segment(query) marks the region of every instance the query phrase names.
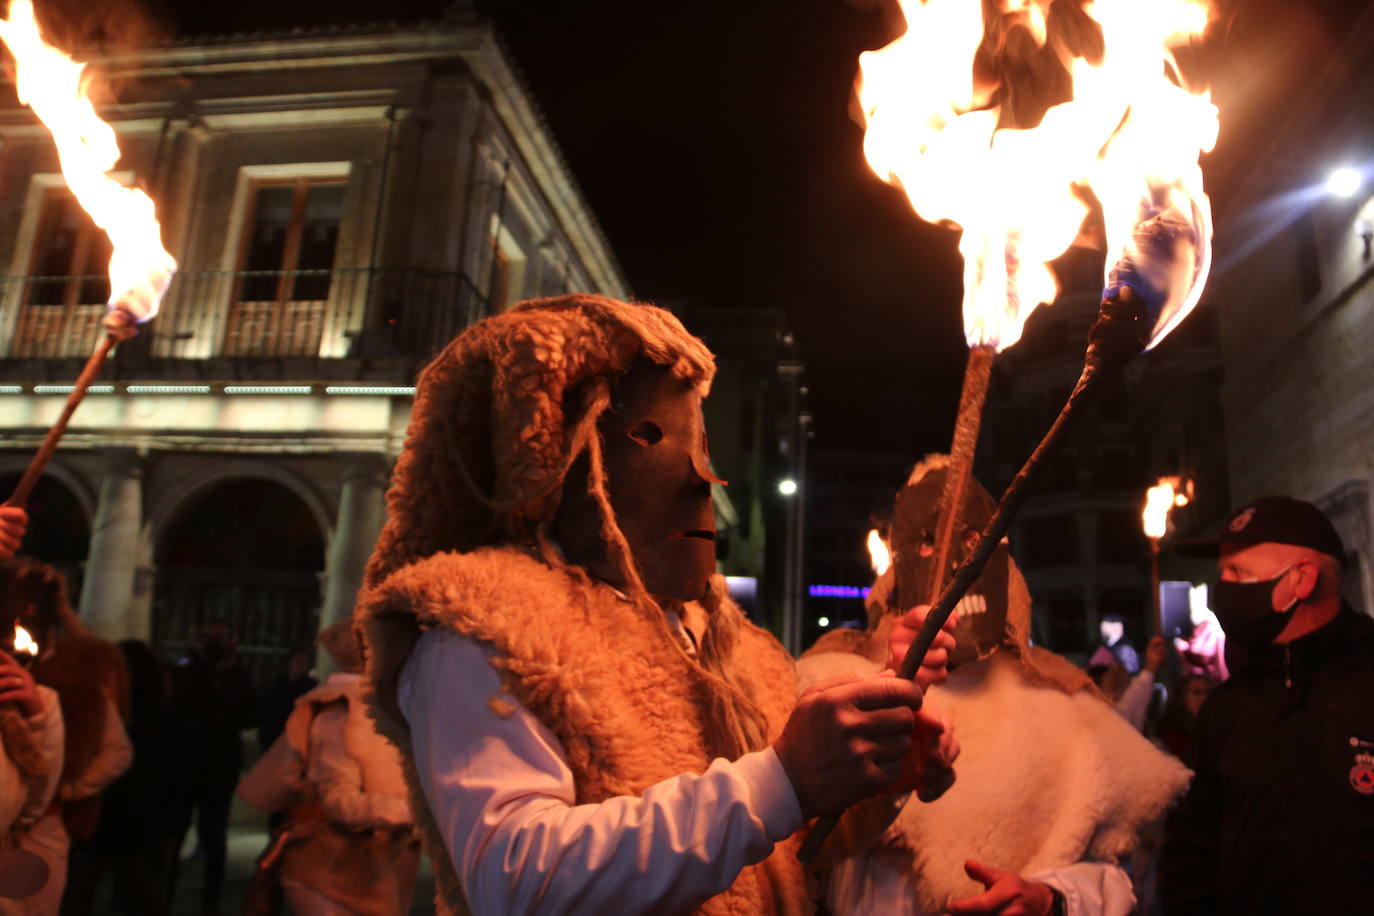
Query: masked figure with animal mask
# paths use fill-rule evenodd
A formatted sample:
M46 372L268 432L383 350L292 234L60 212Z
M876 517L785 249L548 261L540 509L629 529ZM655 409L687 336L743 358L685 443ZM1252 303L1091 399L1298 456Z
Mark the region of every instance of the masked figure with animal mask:
M793 662L772 636L748 622L715 573L711 472L700 405L715 369L710 353L666 310L589 295L530 301L468 328L421 374L407 443L393 477L387 522L368 568L357 616L367 649L370 699L380 729L400 746L419 825L435 867L440 911L491 913L799 913L811 910L810 890L794 852L807 820L879 794L913 788L929 797L958 749L914 684L889 676L847 676L798 696ZM897 793L858 807L894 812Z
M1168 805L1187 787L1188 770L1145 740L1096 693L1086 675L1064 658L1029 644L1031 601L1024 582L1004 542L957 608L956 648L948 655L949 678L928 695L954 721L962 746L956 784L932 805L907 804L877 845L830 870L827 897L835 914L934 914L1065 913L1080 916L1127 916L1135 905L1131 880L1118 863L1128 860L1144 831L1158 822ZM829 678L841 671L872 671L885 662L897 610L929 599L937 551L934 543L948 463L946 456L931 456L916 466L896 500L891 530L893 565L877 582L869 598L869 631L836 631L822 638L798 663L803 680ZM944 582L969 552L996 507L986 490L970 479L960 508Z

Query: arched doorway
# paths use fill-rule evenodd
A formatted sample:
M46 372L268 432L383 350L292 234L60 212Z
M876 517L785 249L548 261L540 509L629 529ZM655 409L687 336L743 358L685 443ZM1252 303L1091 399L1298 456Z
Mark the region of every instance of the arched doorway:
M26 506L29 517L29 524L18 555L36 558L51 565L63 573L68 580L69 596L73 607L78 606L83 571L89 548L91 529L86 510L68 486L50 474L45 474L36 482ZM19 471L0 475L0 500L12 493L22 475Z
M312 512L296 494L282 484L258 478L229 479L208 489L181 511L160 535L156 551L157 579L153 610L154 642L163 653L174 656L185 651L198 641L210 620L225 621L237 641L242 659L260 688L274 677L291 649L310 644L318 629L321 573L324 567L324 539Z

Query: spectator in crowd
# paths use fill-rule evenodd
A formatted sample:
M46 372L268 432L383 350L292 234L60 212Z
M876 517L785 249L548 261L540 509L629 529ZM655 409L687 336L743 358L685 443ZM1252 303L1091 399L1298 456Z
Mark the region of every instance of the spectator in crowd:
M1201 675L1214 685L1227 679L1229 675L1225 658L1226 638L1213 611L1201 605L1190 609L1193 630L1188 639L1175 638L1175 646L1180 654L1183 673L1187 675Z
M1102 616L1099 627L1101 644L1089 661L1090 666L1101 664L1118 664L1128 675L1134 675L1140 671L1140 661L1136 647L1126 632L1124 618L1117 614L1108 613Z
M128 706L128 677L123 657L115 645L94 635L81 623L68 602L65 578L50 566L33 560L20 560L4 568L5 593L15 601L16 618L37 644L38 652L31 670L36 681L56 691L62 712L64 735L63 765L54 802L19 840L19 845L43 858L49 869L48 882L40 892L23 900L22 912L39 916L56 914L65 889L70 843L89 839L98 821L102 791L129 767L134 751L123 725Z
M311 673L314 662L314 653L310 648L301 647L289 652L283 673L264 691L258 736L260 751L266 751L281 734L298 698L316 687L318 683Z
M105 790L98 824L90 840L73 848L68 888L62 904L62 916L86 916L93 911L104 876L113 873L115 897L129 912L145 916L161 916L169 911L163 869L178 837L175 809L168 804L168 787L176 784L179 753L163 664L149 644L134 639L119 643L129 673L130 693L128 732L135 751L131 767Z
M1217 540L1179 545L1184 552L1217 555L1220 576L1211 601L1226 634L1231 678L1215 689L1199 711L1186 761L1197 774L1189 792L1167 821L1162 871L1164 899L1169 914L1367 914L1374 899L1374 639L1374 620L1343 602L1339 588L1346 550L1330 521L1311 503L1272 495L1247 504L1229 519Z
M1151 638L1146 648L1143 666L1115 700L1115 709L1141 733L1145 733L1152 700L1165 688L1157 680L1168 659L1169 645L1164 638L1156 636Z
M1184 757L1193 732L1199 711L1215 686L1212 680L1202 674L1185 674L1174 686L1165 709L1156 725L1156 733L1160 742L1175 756Z
M275 833L260 868L275 869L291 910L297 916L329 916L346 913L380 916L409 913L419 862L419 840L407 800L401 762L395 747L379 735L367 715L361 692L362 658L350 621L340 621L321 631L320 640L339 669L297 701L283 733L241 780L237 792L248 804L265 811L286 811L285 820Z
M213 620L207 625L202 643L187 659L180 686L186 695L178 699L189 717L183 721L190 727L187 737L198 748L200 763L189 786L189 805L184 813L182 835L194 816L198 840L205 857L200 899L203 914L215 914L223 887L229 814L233 793L243 766L242 732L258 723L258 699L251 677L239 657L233 634L225 621Z

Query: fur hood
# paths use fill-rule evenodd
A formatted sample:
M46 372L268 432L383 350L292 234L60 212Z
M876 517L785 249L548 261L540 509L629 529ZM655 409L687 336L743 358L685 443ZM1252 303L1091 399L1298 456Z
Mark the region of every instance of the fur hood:
M641 356L670 367L677 377L696 382L705 396L714 373L714 361L703 343L688 333L673 314L648 304L619 302L602 296L578 294L526 302L470 327L451 342L420 374L406 445L396 465L388 498L388 519L366 570L366 582L372 586L403 565L448 550L469 550L496 543L534 544L533 527L556 511L564 475L580 447L572 433L576 421L587 417L595 387L585 389L585 383L611 379L625 372Z

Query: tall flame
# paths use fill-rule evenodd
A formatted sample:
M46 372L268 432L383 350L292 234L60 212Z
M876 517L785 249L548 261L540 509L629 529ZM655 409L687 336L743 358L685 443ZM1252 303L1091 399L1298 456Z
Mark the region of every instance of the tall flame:
M899 0L908 29L887 47L861 55L858 97L866 122L865 153L871 167L883 179L900 186L921 218L963 229L959 247L964 259L964 322L968 343L1004 349L1017 341L1032 309L1054 299L1058 288L1047 263L1062 254L1078 235L1088 210L1078 188L1093 192L1105 216L1109 270L1120 260L1142 261L1138 245L1157 245L1137 229L1163 221L1171 238L1177 228L1189 237L1186 271L1162 271L1158 262L1146 265L1147 281L1158 285L1154 344L1182 320L1199 298L1210 262L1210 212L1197 157L1216 142L1217 110L1206 93L1195 95L1180 87L1170 48L1205 29L1209 13L1203 0L1101 0L1081 6L1101 33L1100 41L1067 39L1048 12L1051 0L1000 0L998 29L1010 29L1060 58L1072 80L1071 100L1049 107L1039 125L1030 129L999 128L1009 114L975 74L974 61L985 41L984 3L976 0Z
M37 656L39 650L38 646L26 629L16 623L14 630L13 648L16 653L23 653L33 656Z
M32 0L11 0L8 19L0 19L0 36L15 58L17 94L21 102L29 106L53 135L65 180L78 202L111 240L113 251L109 266L111 310L118 307L140 323L153 318L177 265L163 246L152 200L141 189L126 187L109 175L121 156L113 129L97 115L87 93L84 66L44 41L35 18Z
M1191 481L1185 482L1178 476L1167 476L1159 479L1157 484L1147 489L1146 504L1142 512L1143 527L1147 537L1158 540L1166 534L1169 513L1173 508L1187 505L1191 500L1192 487Z
M870 557L871 565L875 572L879 576L883 575L891 565L891 557L889 548L877 529L871 529L867 537L867 547Z

